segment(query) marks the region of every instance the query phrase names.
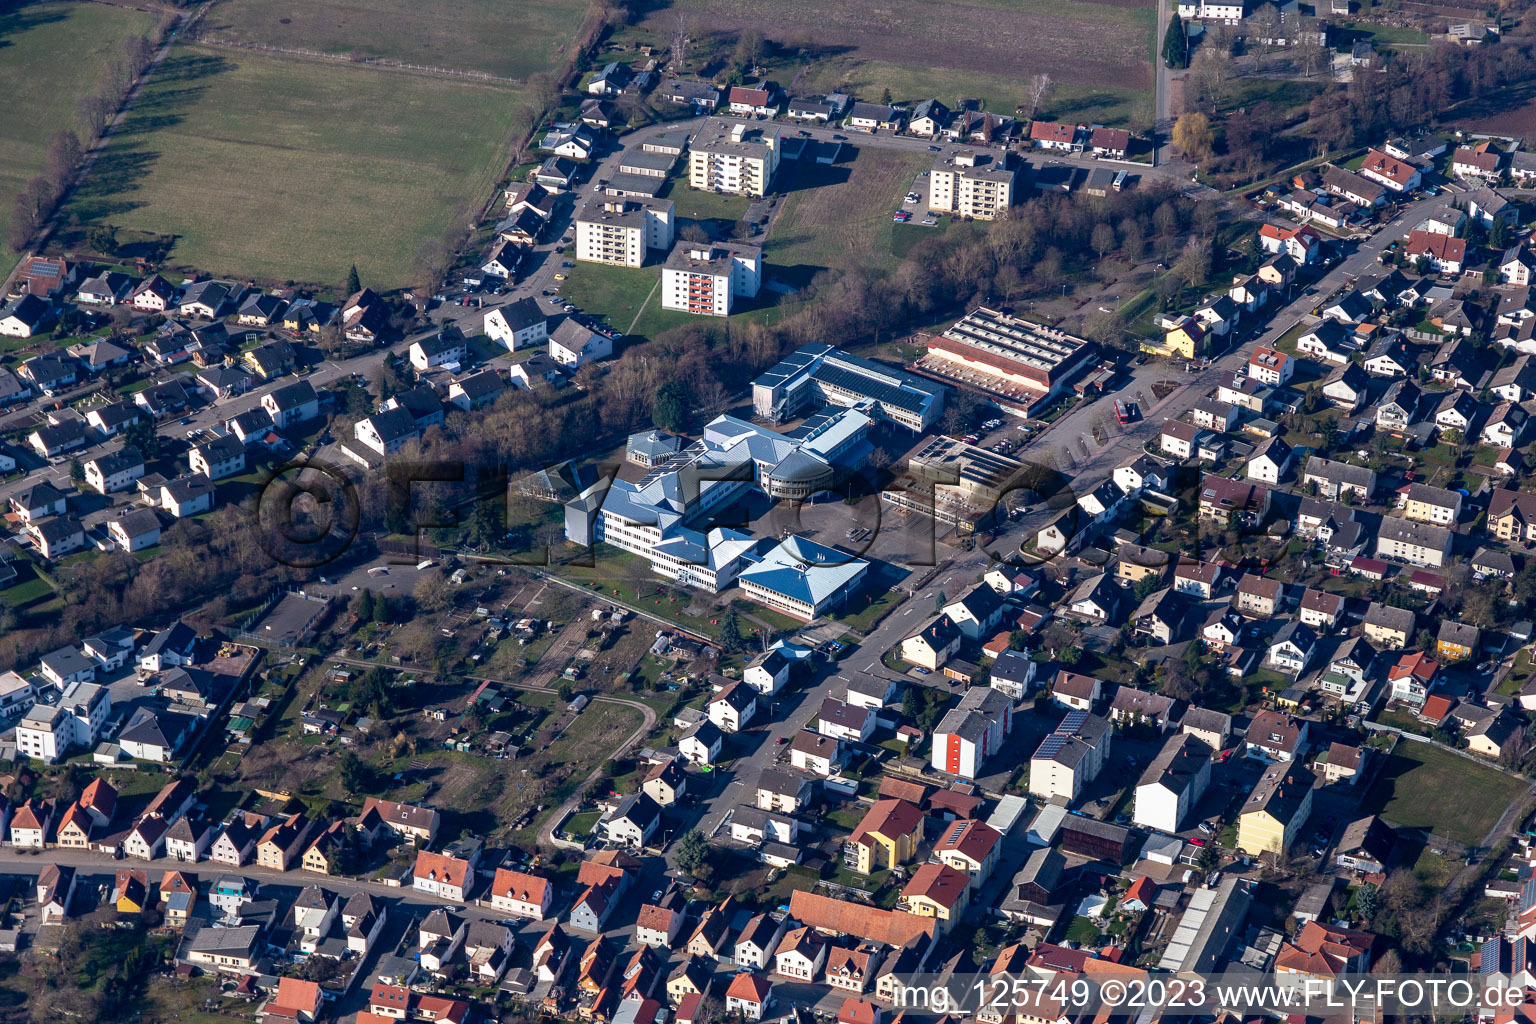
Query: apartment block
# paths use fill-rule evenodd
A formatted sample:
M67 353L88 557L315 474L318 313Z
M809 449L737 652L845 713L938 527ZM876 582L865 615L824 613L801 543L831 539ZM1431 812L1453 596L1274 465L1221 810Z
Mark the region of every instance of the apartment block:
M695 138L689 153L689 184L693 189L751 196L766 196L781 155L781 145L778 137L773 131L749 133L746 124L736 124L727 129L722 123L712 123Z
M930 210L981 220L994 220L1014 202L1017 172L1002 162L986 154L962 150L940 155L930 173L928 205Z
M662 307L701 315L726 316L730 314L734 298L754 298L760 288L763 262L761 247L737 244L680 242L672 251L663 267L662 282Z
M576 260L628 267L643 267L649 250L669 250L673 245L675 225L673 201L635 198L589 199L576 214Z

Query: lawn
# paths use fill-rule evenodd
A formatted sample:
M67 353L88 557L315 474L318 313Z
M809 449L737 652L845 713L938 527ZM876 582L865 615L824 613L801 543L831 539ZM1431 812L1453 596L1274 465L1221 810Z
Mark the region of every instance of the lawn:
M660 264L639 268L621 267L578 261L575 267L567 271L567 279L558 286L561 297L593 315L607 315L614 328L627 333L632 322L637 318L660 279Z
M9 229L13 197L24 189L28 181L44 169L48 139L59 130L74 128L78 100L100 88L109 62L121 58L123 39L151 32L156 21L151 14L129 7L81 3L43 3L9 8L0 17L0 46L6 55L0 63L0 94L6 97L6 113L0 116L0 243ZM9 272L15 256L7 249L0 250L0 274Z
M688 185L687 178L683 177L673 180L661 197L669 199L674 203L674 213L676 217L699 221L718 220L730 222L739 221L747 212L750 202L747 197L695 189Z
M567 280L560 284L561 297L595 316L607 315L610 324L618 331L652 337L664 330L710 319L679 311L662 308L659 287L661 268L659 261L640 269L579 262L567 274ZM736 310L729 319L739 322L748 319L766 319L776 307L777 294L764 288L754 300L736 299Z
M1066 938L1070 941L1083 945L1091 946L1097 943L1101 935L1099 929L1087 918L1079 915L1074 917L1066 933Z
M67 216L85 224L113 224L126 255L145 237L174 235L173 267L278 283L290 280L339 285L354 262L369 287L392 288L406 284L422 242L443 236L458 207L477 209L501 173L519 93L509 88L324 62L184 46L178 46L154 76L128 121L70 203Z
M564 830L573 836L582 837L590 835L594 827L601 816L601 811L591 811L571 815L566 821Z
M1327 89L1323 81L1284 81L1249 79L1238 82L1231 90L1226 102L1221 105L1222 112L1228 112L1240 108L1250 108L1258 102L1267 102L1274 106L1282 116L1309 105L1313 99Z
M1407 45L1426 45L1429 41L1429 37L1418 29L1357 22L1340 22L1337 27L1342 30L1341 37L1342 42L1351 42L1359 38L1369 38L1376 46Z
M846 266L852 261L889 269L896 265L892 217L920 171L933 166L930 154L864 148L855 150L855 159L834 165L814 165L801 169L770 234L765 258L788 280L800 285L825 268Z
M1403 740L1389 758L1366 797L1362 810L1366 813L1378 813L1397 826L1426 829L1468 845L1480 845L1502 813L1526 788L1522 783L1490 768L1424 743Z
M560 0L520 0L514 5L497 0L318 0L230 0L213 8L199 28L209 36L337 54L352 54L521 79L535 73L554 70L575 39L587 10L586 5Z

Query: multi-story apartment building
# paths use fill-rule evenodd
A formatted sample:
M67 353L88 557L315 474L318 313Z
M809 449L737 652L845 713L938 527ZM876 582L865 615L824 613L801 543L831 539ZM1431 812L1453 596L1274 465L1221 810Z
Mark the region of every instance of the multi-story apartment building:
M762 272L762 251L760 247L739 244L681 242L674 247L663 267L661 286L663 308L702 315L729 316L734 298L754 298L760 289Z
M609 198L587 200L576 215L576 260L631 267L643 267L649 250L669 250L674 240L674 204L669 199Z
M1004 161L970 150L956 150L939 156L930 172L928 206L930 210L981 220L994 220L1014 202L1017 172Z
M737 124L730 127L728 133L724 124L713 123L696 135L689 153L689 184L694 189L752 196L766 196L781 156L781 143L775 131L749 133L747 124Z
M91 748L98 741L111 710L110 694L105 686L87 682L75 682L66 686L59 701L54 705L37 704L30 709L16 727L16 743L19 751L48 763L55 763L76 748Z

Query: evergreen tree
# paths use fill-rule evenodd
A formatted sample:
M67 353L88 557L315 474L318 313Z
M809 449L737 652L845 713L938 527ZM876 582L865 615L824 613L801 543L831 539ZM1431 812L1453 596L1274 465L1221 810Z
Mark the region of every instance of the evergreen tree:
M685 833L678 841L674 857L677 867L688 874L694 874L709 861L711 850L706 836L699 829L695 828Z
M719 637L722 646L728 651L740 650L745 643L741 633L737 613L733 609L728 611L720 626Z
M660 429L676 432L681 431L687 422L689 397L686 386L678 381L668 381L657 390L653 400L652 416L654 425Z
M350 267L346 284L346 291L348 296L354 295L361 290L360 280L357 268L355 264Z
M1175 12L1170 21L1163 40L1162 55L1165 63L1169 68L1180 69L1188 66L1188 41L1187 32L1181 17Z

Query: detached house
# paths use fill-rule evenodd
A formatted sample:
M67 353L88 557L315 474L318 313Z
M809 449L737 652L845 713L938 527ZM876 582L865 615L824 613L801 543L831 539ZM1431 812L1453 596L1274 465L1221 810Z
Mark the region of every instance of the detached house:
M416 891L438 896L444 899L461 903L465 902L467 893L474 881L474 866L478 859L478 850L468 858L418 850L412 876L412 886Z
M1308 727L1307 721L1274 711L1264 710L1255 714L1250 722L1245 741L1245 748L1248 756L1274 762L1288 762L1296 759L1306 751Z
M1313 456L1309 459L1303 472L1301 481L1304 486L1314 487L1319 495L1334 501L1346 494L1356 499L1368 501L1374 493L1376 485L1376 474L1369 469Z
M1422 173L1418 167L1408 162L1389 155L1378 150L1373 149L1368 152L1360 169L1360 174L1366 178L1379 184L1396 193L1404 193L1419 187L1422 181Z

